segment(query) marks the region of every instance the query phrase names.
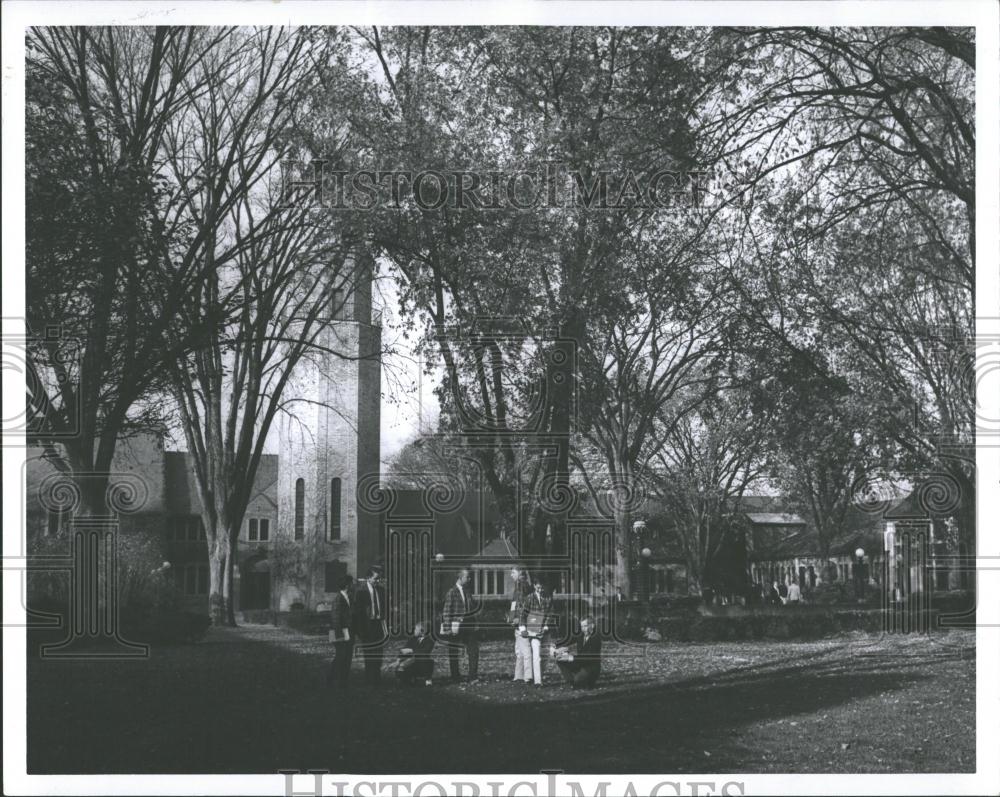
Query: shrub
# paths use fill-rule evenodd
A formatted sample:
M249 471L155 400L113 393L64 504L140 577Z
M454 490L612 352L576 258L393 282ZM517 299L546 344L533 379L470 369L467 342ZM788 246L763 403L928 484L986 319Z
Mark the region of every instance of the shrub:
M174 583L170 565L166 560L162 537L155 532L139 527L116 534L117 589L119 628L122 636L130 641L145 643L163 643L195 641L203 636L210 623L209 617L182 610L181 597ZM28 578L28 608L69 616L70 605L69 594L70 574L64 571L31 571ZM36 537L30 545L35 555L68 556L72 551L67 531L58 534ZM100 572L101 581L108 579L108 572ZM107 594L103 582L100 594Z

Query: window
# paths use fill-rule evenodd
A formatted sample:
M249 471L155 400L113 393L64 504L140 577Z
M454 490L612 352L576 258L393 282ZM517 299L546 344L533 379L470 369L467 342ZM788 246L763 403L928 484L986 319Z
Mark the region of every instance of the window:
M505 571L501 569L497 570L475 569L473 573L473 588L476 593L482 595L505 595Z
M304 479L298 478L295 483L294 526L294 539L299 540L304 539Z
M247 540L252 541L256 541L265 542L269 540L269 518L248 518Z
M203 521L197 516L189 516L186 520L186 539L190 541L205 540L206 536Z
M207 539L206 530L199 515L182 515L169 518L167 522L167 538L174 541L198 541Z
M330 320L347 320L347 310L345 298L345 291L341 288L336 288L331 291L330 306Z
M186 595L207 595L209 591L209 572L207 564L190 564L177 567L176 574L178 589Z
M341 537L341 478L332 478L330 485L330 512L329 535L329 540L339 540Z
M346 563L338 560L333 560L325 563L325 584L324 588L326 593L331 593L339 591L342 578L347 574L347 567Z

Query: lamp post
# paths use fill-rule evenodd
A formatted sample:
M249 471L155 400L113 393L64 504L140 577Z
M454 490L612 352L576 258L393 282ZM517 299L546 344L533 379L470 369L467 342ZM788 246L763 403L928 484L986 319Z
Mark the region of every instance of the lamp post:
M865 597L865 561L864 563L865 552L862 547L858 547L855 552L857 562L855 567L856 596L859 601L863 601Z
M648 570L649 562L652 552L649 548L644 546L645 542L646 521L637 519L632 525L633 537L633 551L640 546L638 560L638 572L639 582L637 591L639 600L643 602L648 602L649 596Z

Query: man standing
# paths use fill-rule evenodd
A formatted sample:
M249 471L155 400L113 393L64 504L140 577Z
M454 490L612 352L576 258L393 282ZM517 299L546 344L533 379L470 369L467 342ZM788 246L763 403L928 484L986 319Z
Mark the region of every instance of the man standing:
M354 607L355 628L364 660L366 682L374 685L380 682L384 645L387 635L385 619L387 610L385 591L381 584L381 570L376 567L370 567L366 579L355 594Z
M797 581L793 580L788 587L787 600L787 604L797 606L799 605L801 598L801 590Z
M524 603L523 616L523 622L528 633L531 650L533 679L536 687L542 686L543 678L543 667L541 653L543 638L548 634L550 621L552 616L552 599L545 594L541 580L534 582L534 590Z
M469 588L470 574L468 569L462 569L459 573L455 585L450 588L445 596L442 614L443 631L445 635L450 637L448 655L452 682L460 680L460 670L459 665L460 649L464 648L468 657L469 680L473 682L478 680L479 641L473 618L475 608Z
M594 686L601 673L601 639L595 632L595 624L594 617L588 616L580 621L581 634L575 642L576 652L570 654L566 648L553 649L552 654L565 680L574 688L588 688Z
M349 575L344 575L339 584L340 588L333 601L331 612L331 636L334 643L334 658L331 663L330 675L328 680L329 684L337 688L347 687L354 647L354 639L351 628L353 624L351 590L354 579Z
M525 604L532 589L526 570L522 566L512 571L514 586L509 619L514 628L515 644L515 666L513 679L515 683L531 684L532 680L532 656L529 636L524 621Z

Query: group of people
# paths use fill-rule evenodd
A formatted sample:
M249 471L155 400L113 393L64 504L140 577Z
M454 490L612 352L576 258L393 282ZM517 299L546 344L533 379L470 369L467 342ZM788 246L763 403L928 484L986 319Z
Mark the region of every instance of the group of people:
M524 568L512 572L515 585L507 618L514 635L514 684L543 684L543 647L555 662L565 681L574 688L590 688L597 682L601 671L601 643L593 617L583 617L580 622L580 634L567 646L557 646L551 640L551 630L556 623L551 600L540 581L532 584ZM334 646L334 654L329 673L329 684L342 689L348 682L351 663L357 642L363 657L366 683L378 684L383 668L384 646L387 636L387 603L379 568L372 567L357 588L349 575L343 578L331 609L331 636ZM461 681L461 658L464 650L468 663L468 681L478 683L480 630L477 620L481 608L475 600L470 587L470 570L462 569L444 597L438 638L447 644L451 682ZM435 638L427 621L419 621L399 652L395 670L400 682L407 685L432 685L433 679Z
M801 588L795 580L788 584L782 582L774 581L769 588L762 584L755 584L751 586L751 595L757 597L760 603L766 605L798 605L803 601Z

